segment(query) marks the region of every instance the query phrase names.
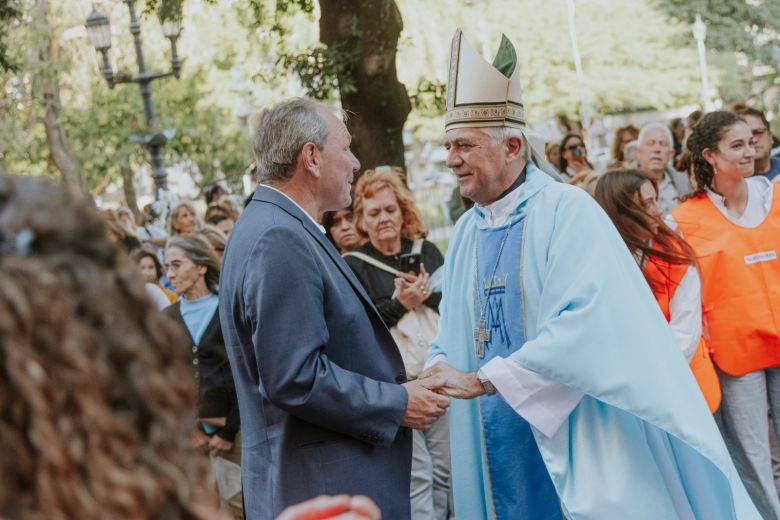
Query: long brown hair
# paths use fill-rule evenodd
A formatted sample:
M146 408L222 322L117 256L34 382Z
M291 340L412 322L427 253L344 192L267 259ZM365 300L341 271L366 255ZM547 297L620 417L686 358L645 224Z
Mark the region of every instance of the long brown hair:
M7 456L0 457L0 518L213 518L219 514L205 485L209 480L208 460L193 452L188 440L195 423L196 392L186 356L187 338L151 306L135 264L107 237L103 221L91 201L52 182L36 178L0 176L0 442Z
M697 266L696 254L681 236L660 220L658 230L655 234L647 223L647 219L653 217L636 201L641 187L645 182L650 182L658 194L658 188L654 181L639 169L615 169L607 172L599 179L594 196L612 221L631 252L640 254L640 262L655 258L671 264ZM646 274L647 283L653 284ZM644 237L653 237L649 242Z
M625 160L625 156L624 147L621 147L624 134L628 133L634 136L632 140L636 140L639 134L639 129L632 124L629 124L618 128L615 132L611 147L611 155L614 160L619 163L623 163Z

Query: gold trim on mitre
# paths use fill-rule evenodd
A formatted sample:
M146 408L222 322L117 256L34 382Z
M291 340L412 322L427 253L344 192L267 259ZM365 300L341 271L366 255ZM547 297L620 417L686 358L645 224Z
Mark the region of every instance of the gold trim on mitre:
M445 130L466 127L509 127L526 129L525 116L519 74L517 65L508 77L481 57L464 37L459 28L452 39L447 95L447 108L445 118Z

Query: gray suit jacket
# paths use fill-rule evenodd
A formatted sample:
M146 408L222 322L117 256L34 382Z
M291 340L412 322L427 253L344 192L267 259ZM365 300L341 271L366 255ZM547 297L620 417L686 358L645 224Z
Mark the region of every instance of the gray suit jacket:
M303 211L277 191L260 186L231 233L223 261L220 288L220 311L223 333L238 396L242 436L242 477L246 519L274 519L285 507L318 495L344 493L369 495L380 507L385 519L409 519L410 512L411 431L400 426L407 402L407 391L398 384L405 380L404 363L390 334L361 285L331 243Z

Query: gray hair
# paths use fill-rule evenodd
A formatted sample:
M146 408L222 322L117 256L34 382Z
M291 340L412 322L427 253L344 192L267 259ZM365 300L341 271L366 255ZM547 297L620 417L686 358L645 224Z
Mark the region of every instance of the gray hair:
M664 134L666 136L669 147L672 147L674 142L672 136L671 132L667 126L660 123L655 122L643 126L640 131L636 141L642 146L647 133L652 130L661 130Z
M297 159L305 144L312 143L319 149L323 149L327 136L327 122L317 111L329 109L322 103L308 98L294 98L278 104L261 112L254 131L252 141L260 181L287 182L292 178Z
M197 235L180 236L171 237L166 244L166 251L173 247L181 249L189 260L198 266L205 266L207 270L204 276L207 287L213 293L218 293L219 286L220 264L219 258L214 248L205 236Z
M529 161L531 157L531 152L530 145L523 131L519 128L507 127L485 127L480 129L482 130L493 140L494 144L498 145L502 144L511 138L518 138L522 141L523 149L523 159Z

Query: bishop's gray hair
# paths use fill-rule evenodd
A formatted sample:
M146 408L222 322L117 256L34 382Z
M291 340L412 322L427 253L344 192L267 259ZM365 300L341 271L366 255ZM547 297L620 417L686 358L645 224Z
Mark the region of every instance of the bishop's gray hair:
M523 146L523 159L527 162L532 162L540 169L556 181L561 182L562 180L556 169L545 160L543 153L543 149L535 150L531 147L531 142L525 132L519 128L505 127L486 127L481 129L491 138L495 145L501 145L509 139L514 137L521 139Z
M514 137L521 139L523 148L523 157L526 161L530 160L532 155L530 145L523 131L519 128L507 127L485 127L480 129L482 130L493 140L494 144L499 145L503 143L507 140Z
M636 140L640 146L643 146L646 135L650 130L661 130L667 138L667 142L669 147L673 147L674 142L670 131L668 127L664 124L655 122L656 123L650 123L642 127Z
M254 153L260 182L270 181L284 183L291 179L295 168L298 156L306 143L313 143L322 151L327 137L327 123L317 110L329 111L328 107L320 102L305 98L294 98L278 104L261 112L257 120L252 139Z

